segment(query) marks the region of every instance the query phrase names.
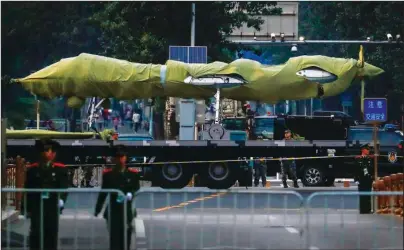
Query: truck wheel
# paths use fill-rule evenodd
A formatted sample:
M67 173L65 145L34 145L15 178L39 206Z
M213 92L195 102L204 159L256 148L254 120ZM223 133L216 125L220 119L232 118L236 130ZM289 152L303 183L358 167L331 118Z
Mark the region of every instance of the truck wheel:
M302 177L301 179L304 186L312 187L316 186L320 186L324 184L324 172L322 168L321 167L313 166L306 166L305 168L304 166Z
M158 182L160 187L162 188L169 189L180 189L184 187L188 184L192 177L192 173L188 168L181 164L174 164L168 163L170 164L165 164L162 166L155 169L159 172L155 175L157 179L158 177Z
M206 179L207 187L211 189L227 189L233 186L235 182L235 177L234 179L235 174L233 173L234 169L232 169L228 163L218 162L217 163L213 163L209 164L207 170L204 174Z

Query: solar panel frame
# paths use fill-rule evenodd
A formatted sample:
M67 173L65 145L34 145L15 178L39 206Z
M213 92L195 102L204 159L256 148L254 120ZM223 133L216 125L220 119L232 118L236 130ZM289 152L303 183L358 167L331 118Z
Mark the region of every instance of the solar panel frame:
M169 49L169 59L172 60L180 61L186 63L199 63L206 64L207 62L207 47L205 46L170 46Z

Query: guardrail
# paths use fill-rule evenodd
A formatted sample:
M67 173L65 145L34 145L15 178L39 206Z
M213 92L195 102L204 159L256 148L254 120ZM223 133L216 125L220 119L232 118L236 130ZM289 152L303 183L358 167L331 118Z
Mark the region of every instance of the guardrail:
M352 192L348 191L332 192L315 192L308 195L292 191L260 189L251 189L213 190L190 188L169 191L157 188L143 188L136 194L134 204L139 213L133 224L135 231L132 236L134 243L130 249L327 249L399 249L403 242L402 235L403 225L401 220L394 216L374 215L358 214L358 198L363 195L375 197L388 196L397 196L401 192ZM108 244L109 235L104 220L93 216L96 196L100 189L82 189L50 190L57 192L70 192L60 219L59 234L59 249L105 249ZM27 219L22 218L16 225L8 224L3 238L12 238L18 233L28 235ZM2 189L2 193L11 192L15 193L28 191L23 189ZM23 237L21 247L26 247L27 239ZM12 249L10 245L4 244L4 249ZM116 190L104 190L104 192L119 192ZM35 190L40 193L45 190Z
M60 249L60 243L58 235L59 231L59 221L61 216L66 215L74 216L74 214L64 213L66 204L62 206L56 206L57 201L61 199L61 193L68 193L68 199L75 201L76 197L70 197L76 194L96 194L100 193L115 194L119 197L127 196L122 191L114 189L104 189L100 190L90 189L35 189L13 188L1 188L2 195L10 193L23 196L24 211L21 211L24 217L21 219L30 219L30 227L29 231L30 237L21 237L15 239L16 234L11 223L7 223L7 220L4 221L6 226L2 228L2 239L5 235L6 241L2 240L2 249L15 249L16 244L18 248L27 248L31 240L35 240L34 244L38 244L37 249L48 249L53 248L51 241L56 237L58 249ZM122 199L118 202L122 203L123 212L120 212L124 223L120 224L113 223L115 228L111 228L112 219L107 220L107 224L103 223L103 225L113 236L115 230L125 232L128 230L127 217L127 209L132 209L127 207L127 199ZM39 199L39 211L35 210L27 211L27 202L29 202L27 196L30 194L37 194L41 196L30 197L38 201ZM89 241L85 249L99 249L100 245L105 250L105 244L109 242L104 237L104 242L99 242L93 241ZM96 219L95 214L88 210L89 219ZM92 235L102 228L91 227L90 225ZM78 210L79 203L69 202L73 204L73 210ZM127 243L128 237L127 233L123 233L123 241ZM111 218L111 206L108 206L107 216ZM50 206L52 200L48 199L55 199L55 206ZM39 227L38 235L34 235L33 230L38 230ZM62 214L56 217L52 217L53 213ZM128 250L127 244L123 244L123 249ZM43 193L47 195L47 199L42 198ZM57 193L57 200L52 194ZM77 242L75 242L75 250L78 247ZM80 236L75 231L75 233L76 238ZM32 225L35 218L35 226ZM123 228L117 228L118 225Z

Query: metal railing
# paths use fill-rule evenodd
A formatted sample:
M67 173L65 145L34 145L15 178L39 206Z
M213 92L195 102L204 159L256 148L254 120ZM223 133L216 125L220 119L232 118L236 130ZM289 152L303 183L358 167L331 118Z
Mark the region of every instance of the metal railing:
M158 188L142 188L135 196L134 205L138 211L138 216L132 224L136 231L131 235L133 243L131 248L144 249L400 249L403 243L403 222L401 217L373 214L358 214L359 197L364 196L381 197L402 195L402 192L353 192L349 191L329 192L314 192L307 189L298 192L279 190L234 188L229 190L210 190L202 188L186 188L182 190L165 190ZM95 205L97 189L68 189L69 196L60 219L59 234L59 249L106 249L108 244L108 232L104 221L91 215ZM10 238L16 233L28 235L27 219L23 219L16 223L7 223L5 238ZM23 192L23 189L2 189L2 193L9 192Z
M111 229L111 220L107 220L107 223L100 223L100 216L96 217L94 213L96 198L93 194L104 193L110 194L114 193L118 196L125 197L125 195L122 191L114 189L46 189L27 189L19 188L15 189L7 188L1 189L2 195L9 193L23 194L23 210L19 219L18 223L12 222L7 219L2 219L3 227L2 236L7 239L2 239L2 249L28 249L32 239L29 233L38 228L32 228L32 222L35 215L35 220L39 225L39 249L49 249L48 242L43 242L46 240L52 240L52 237L57 237L57 249L107 249L110 230L121 230L118 228ZM127 222L127 216L127 199L121 200L123 210L122 221ZM68 193L68 200L62 207L58 207L57 203L61 198L62 193ZM27 210L28 202L39 201L39 211L32 209L33 204L31 204L31 211ZM122 229L124 233L128 228L128 224L123 222ZM111 206L108 206L107 216L111 219ZM56 218L51 216L53 213L52 209L56 209L55 213L60 215ZM55 224L57 232L50 232L49 228L55 228L51 223ZM83 205L80 201L84 200L87 205L83 212ZM123 236L123 241L126 242L128 236L125 232ZM38 194L38 196L27 198L28 195ZM57 199L52 198L53 193L57 193ZM80 227L84 225L85 230L80 231ZM64 226L64 232L60 232L60 228ZM125 250L128 250L126 244L123 244ZM47 199L41 196L46 193ZM100 231L102 236L97 237ZM88 197L92 198L89 203ZM84 224L79 223L79 221L84 222ZM114 227L118 226L115 222ZM53 200L55 204L51 205ZM66 230L68 235L66 238Z

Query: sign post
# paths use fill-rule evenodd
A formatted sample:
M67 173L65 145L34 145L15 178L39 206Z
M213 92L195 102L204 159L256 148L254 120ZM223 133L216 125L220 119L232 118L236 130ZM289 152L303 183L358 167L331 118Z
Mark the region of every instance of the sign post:
M378 158L379 154L378 131L378 126L379 124L387 121L387 98L364 98L363 104L364 110L364 122L373 124L373 136L374 158L374 180L378 180ZM373 209L377 201L377 197L374 197L373 202Z
M377 173L378 175L377 166L377 160L379 152L378 145L378 126L379 124L387 121L387 99L385 98L364 98L364 122L373 124L374 128L373 133L373 137L375 156L374 164L375 168L374 178L377 179Z

